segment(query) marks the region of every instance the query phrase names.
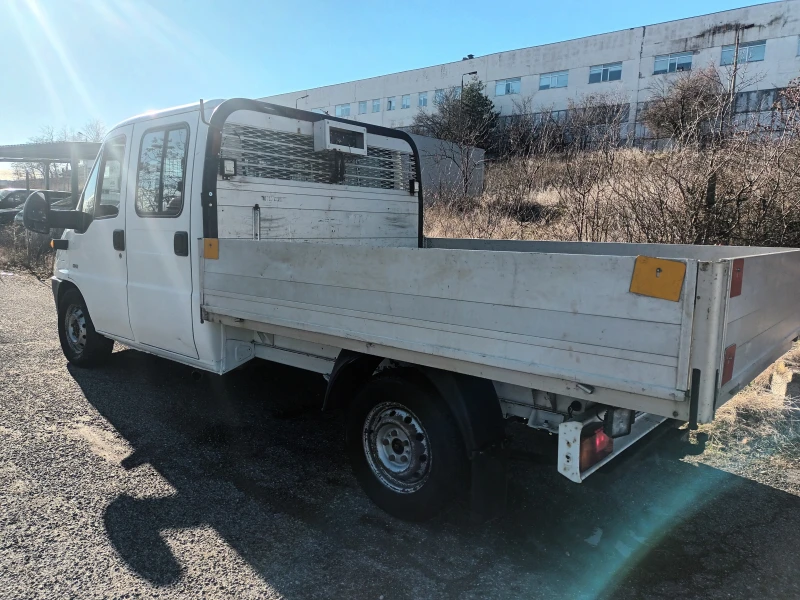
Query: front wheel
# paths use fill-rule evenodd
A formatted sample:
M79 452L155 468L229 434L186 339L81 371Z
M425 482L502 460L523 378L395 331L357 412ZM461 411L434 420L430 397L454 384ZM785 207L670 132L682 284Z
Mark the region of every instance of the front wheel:
M426 380L410 369L396 369L375 376L363 386L353 401L348 419L347 444L355 474L365 492L380 508L399 518L419 521L432 517L466 488L468 481L468 465L463 443L455 420L444 402Z
M96 332L84 300L78 290L73 288L66 291L59 302L58 311L58 330L62 351L70 363L80 367L89 367L99 364L109 357L113 349L113 341Z

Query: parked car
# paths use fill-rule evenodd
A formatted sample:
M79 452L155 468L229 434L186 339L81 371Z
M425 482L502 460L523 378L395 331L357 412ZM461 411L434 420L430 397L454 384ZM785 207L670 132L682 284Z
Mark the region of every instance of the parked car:
M0 224L5 223L9 223L13 221L16 214L20 211L22 206L30 193L30 191L25 189L10 188L0 189Z
M67 191L39 190L14 190L14 207L10 201L7 209L2 200L0 203L0 223L9 223L14 222L22 224L22 210L25 202L30 195L34 193L40 193L44 195L53 210L69 210L74 208L71 192Z

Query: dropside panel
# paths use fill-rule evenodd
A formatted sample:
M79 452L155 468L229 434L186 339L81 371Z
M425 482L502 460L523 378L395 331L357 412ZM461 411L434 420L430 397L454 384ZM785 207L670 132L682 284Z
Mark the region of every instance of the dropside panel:
M685 311L686 284L678 302L629 293L635 257L555 255L528 253L391 248L219 239L219 259L203 261L203 308L209 313L352 340L443 357L525 373L547 376L673 401L684 401L684 391L677 386L680 359L687 337L681 332L692 324Z
M717 406L721 405L790 348L792 341L800 332L800 250L766 255L745 257L730 261L729 282L725 290L727 302L725 320L725 328L720 369L720 392L717 399Z

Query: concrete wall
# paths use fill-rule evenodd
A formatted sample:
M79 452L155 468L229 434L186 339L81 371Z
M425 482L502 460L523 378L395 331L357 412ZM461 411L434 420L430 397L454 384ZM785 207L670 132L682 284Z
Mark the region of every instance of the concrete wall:
M337 104L351 103L350 119L391 127L409 126L418 109L419 92L427 92L428 104L426 110L433 110L435 90L461 85L462 74L475 70L486 85L488 94L502 114L511 114L514 100L531 97L535 108L566 109L568 99L589 93L615 91L634 105L646 100L655 79L674 75L652 75L655 55L687 51L694 52L692 69L720 65L722 45L734 44L737 26L741 42L767 39L765 61L748 64L744 80L755 79L749 89L768 89L785 86L791 79L800 76L800 59L798 55L798 38L800 34L800 0L785 0L654 25L650 25L573 40L493 54L472 59L345 83L263 98L268 101L293 107L297 98L308 94L308 98L299 101L298 108L323 109L334 115ZM621 61L623 65L621 81L588 84L590 66ZM539 90L539 74L569 70L569 83L567 88ZM521 77L521 92L517 95L495 96L495 81L512 77ZM387 97L395 97L398 109L386 111ZM410 94L411 106L407 109L400 108L403 94ZM381 99L381 112L372 113L372 99ZM367 101L367 114L358 114L358 101ZM635 119L636 110L631 110L631 120Z

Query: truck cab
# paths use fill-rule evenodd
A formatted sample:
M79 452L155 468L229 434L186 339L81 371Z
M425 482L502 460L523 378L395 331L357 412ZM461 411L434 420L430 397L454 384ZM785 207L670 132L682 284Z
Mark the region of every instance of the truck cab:
M188 243L194 215L196 220L200 209L183 200L190 196L193 184L193 156L196 146L202 148L206 139L195 140L198 135L205 137L198 129L199 112L196 106L188 106L129 120L117 126L108 133L88 178L76 210L81 221L76 227L67 229L59 242L65 249L57 253L53 283L57 287L64 285L79 290L86 304L93 328L100 334L163 356L174 358L186 363L214 362L209 340L202 348L208 353L201 358L195 341L193 301L197 272L193 273L192 254L198 251Z

